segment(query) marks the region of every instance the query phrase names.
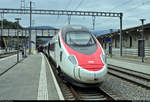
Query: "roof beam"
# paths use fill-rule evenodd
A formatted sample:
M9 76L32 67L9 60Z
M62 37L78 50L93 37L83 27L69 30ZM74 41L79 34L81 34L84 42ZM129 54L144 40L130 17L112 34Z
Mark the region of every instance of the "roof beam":
M86 11L76 11L62 10L51 10L37 9L32 9L32 14L37 14L52 15L66 15L81 16L96 16L111 17L121 17L122 15L122 13L107 12L100 12ZM30 9L18 9L4 8L0 8L0 13L9 14L30 14Z

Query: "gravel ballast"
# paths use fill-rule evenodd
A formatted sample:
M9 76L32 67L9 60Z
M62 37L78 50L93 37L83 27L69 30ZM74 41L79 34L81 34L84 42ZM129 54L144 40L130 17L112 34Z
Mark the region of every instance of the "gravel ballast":
M109 74L108 75L107 73L106 78L103 83L102 83L100 87L109 92L110 93L116 94L119 98L120 96L120 100L150 100L150 89L143 88L134 84L121 79L116 77Z

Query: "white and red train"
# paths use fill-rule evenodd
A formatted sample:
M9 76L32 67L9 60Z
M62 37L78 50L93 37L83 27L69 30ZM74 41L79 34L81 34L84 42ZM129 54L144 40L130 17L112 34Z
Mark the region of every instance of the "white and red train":
M91 33L86 27L82 26L73 25L69 25L64 27L58 32L58 34L51 39L53 40L48 41L48 43L44 45L44 51L47 55L50 58L55 62L56 68L59 72L60 73L64 73L61 75L64 75L66 80L78 86L88 86L99 85L104 80L105 76L107 73L107 66L106 59L104 51L99 42L95 37L95 36L91 34Z

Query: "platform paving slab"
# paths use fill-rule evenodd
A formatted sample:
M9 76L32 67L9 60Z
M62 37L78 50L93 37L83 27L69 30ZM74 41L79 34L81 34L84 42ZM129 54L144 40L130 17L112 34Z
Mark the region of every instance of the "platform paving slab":
M134 70L140 72L147 73L145 74L150 74L150 64L145 63L147 64L145 64L141 62L133 61L126 59L117 58L113 57L114 58L108 57L107 58L107 64L113 65L124 68Z
M32 55L25 59L20 63L18 64L6 73L4 75L0 76L0 100L37 100L38 96L39 83L41 70L42 59L42 55L40 54L36 54L38 55ZM46 82L47 86L48 96L48 100L59 100L59 98L55 87L54 84L51 74L49 71L47 64L44 63L46 67L46 71L47 83Z
M2 73L17 63L17 55L13 55L5 58L1 58L0 61L0 75ZM20 53L19 58L20 61L23 60L22 56Z

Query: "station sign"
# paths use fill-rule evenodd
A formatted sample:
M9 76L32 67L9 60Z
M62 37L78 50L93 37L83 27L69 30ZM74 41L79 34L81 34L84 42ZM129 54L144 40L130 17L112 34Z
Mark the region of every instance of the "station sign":
M107 37L108 38L104 38L105 43L106 42L110 42L111 40L111 38Z

